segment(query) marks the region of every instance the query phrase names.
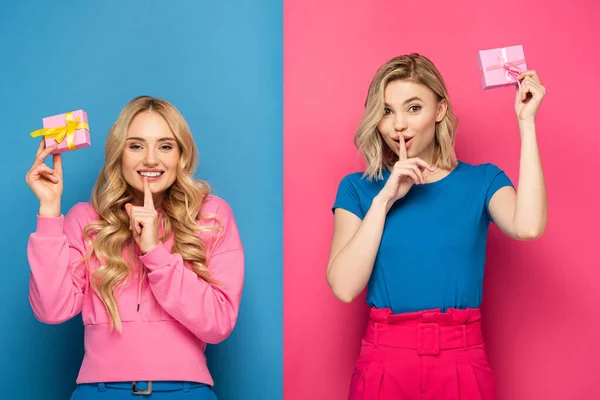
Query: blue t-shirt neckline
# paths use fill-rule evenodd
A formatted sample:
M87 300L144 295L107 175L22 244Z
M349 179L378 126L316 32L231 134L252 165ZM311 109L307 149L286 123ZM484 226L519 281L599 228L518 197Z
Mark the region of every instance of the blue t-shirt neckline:
M447 175L436 181L415 185L410 189L412 190L416 188L431 188L446 183L451 180L452 177L456 175L456 174L464 165L463 161L458 161L456 167L450 171ZM386 182L391 173L390 169L385 169L383 172L383 180Z

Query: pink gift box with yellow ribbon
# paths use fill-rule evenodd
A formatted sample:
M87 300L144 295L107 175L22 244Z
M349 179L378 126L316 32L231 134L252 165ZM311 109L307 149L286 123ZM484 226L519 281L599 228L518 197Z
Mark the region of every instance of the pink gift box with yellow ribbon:
M483 50L479 51L479 64L482 83L484 90L492 88L501 87L512 85L521 85L517 78L519 74L527 69L525 60L524 51L522 45L508 47Z
M58 148L51 154L56 154L91 146L87 114L83 109L43 118L43 129L36 130L30 134L33 137L43 136L45 141L45 146L48 147L58 143Z

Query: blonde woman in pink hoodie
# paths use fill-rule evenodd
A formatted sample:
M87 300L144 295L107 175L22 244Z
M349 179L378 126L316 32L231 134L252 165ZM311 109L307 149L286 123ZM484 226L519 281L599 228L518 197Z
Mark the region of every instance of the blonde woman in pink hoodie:
M53 155L53 169L43 162L56 148L41 145L26 180L40 202L36 231L31 234L28 245L28 258L31 269L30 302L36 317L42 322L56 324L69 320L81 312L85 328L85 354L72 399L122 399L151 394L155 399L214 399L213 382L206 363L205 345L222 342L232 331L237 319L244 278L244 252L231 208L225 201L211 194L208 184L193 177L197 162L197 150L187 123L175 107L165 100L141 96L126 105L108 134L105 150L105 162L94 188L91 202L76 204L64 217L61 213L63 178L61 155Z

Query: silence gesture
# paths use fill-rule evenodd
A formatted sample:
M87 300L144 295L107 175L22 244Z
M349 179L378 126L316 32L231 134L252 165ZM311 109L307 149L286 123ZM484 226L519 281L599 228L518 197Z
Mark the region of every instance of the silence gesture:
M134 239L143 254L150 252L158 243L158 214L154 206L152 194L147 177L143 177L144 187L144 203L142 207L133 205L129 203L124 206L130 219L130 228L132 231Z

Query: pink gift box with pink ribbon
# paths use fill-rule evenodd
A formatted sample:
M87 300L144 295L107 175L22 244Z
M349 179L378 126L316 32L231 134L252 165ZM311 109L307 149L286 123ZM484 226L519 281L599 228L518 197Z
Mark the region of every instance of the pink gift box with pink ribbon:
M521 72L527 70L524 52L522 45L484 50L479 51L479 64L482 83L484 90L492 88L501 87L512 85L519 85L517 77Z
M87 113L83 110L74 111L43 118L43 128L31 133L32 137L44 136L45 146L48 147L58 143L58 148L51 154L56 154L91 146Z

